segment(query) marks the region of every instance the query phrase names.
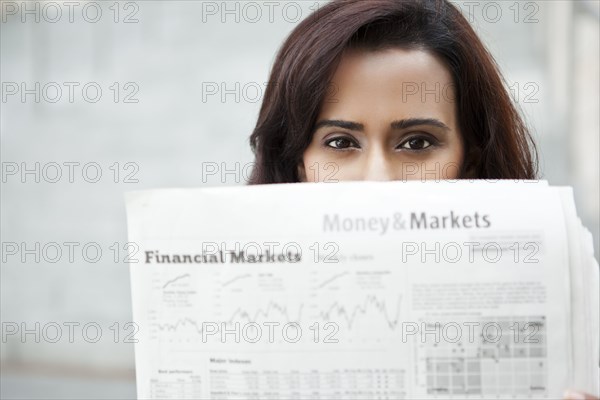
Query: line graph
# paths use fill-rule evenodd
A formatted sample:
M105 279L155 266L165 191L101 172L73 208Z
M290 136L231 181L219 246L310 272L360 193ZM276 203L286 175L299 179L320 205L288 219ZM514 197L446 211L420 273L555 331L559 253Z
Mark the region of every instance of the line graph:
M358 317L364 316L371 313L371 309L374 309L383 319L387 326L391 330L395 330L399 323L401 310L402 295L398 296L395 312L391 316L389 315L388 304L385 300L379 300L377 296L373 295L367 295L362 303L358 304L353 307L349 307L341 302L337 301L333 303L324 311L318 313L319 318L328 321L332 321L336 319L342 318L349 329L353 328Z
M187 327L191 327L193 331L201 336L203 331L202 327L203 323L213 323L230 325L236 322L242 322L254 323L260 321L291 323L299 323L302 317L304 304L300 305L294 318L291 317L287 306L280 304L275 301L269 301L265 306L252 311L239 307L225 320L208 320L201 322L194 318L185 316L178 318L173 322L169 323L158 323L154 324L158 331L165 332L176 332Z
M341 278L349 274L348 270L340 273L334 275L328 279L317 285L315 289L321 289L340 278Z
M180 329L181 327L192 326L196 332L200 335L202 334L201 322L199 327L199 322L191 318L187 317L184 317L177 320L173 323L159 323L155 324L156 328L161 331L174 332Z
M281 327L295 323L304 330L303 343L308 346L312 327L333 323L338 327L337 336L345 345L360 346L380 346L391 341L401 322L403 299L396 282L396 271L382 266L372 269L358 268L324 269L313 268L285 270L274 270L258 266L254 269L248 266L243 269L206 268L174 274L170 271L157 271L155 278L157 288L177 288L177 290L166 290L157 303L156 314L149 316L150 330L159 341L176 345L197 344L203 334L214 334L214 331L203 333L202 328L213 330L217 323L219 330L245 328L257 324L263 329L271 324Z
M187 273L182 275L181 275L174 277L176 278L171 279L164 283L164 284L162 287L163 290L167 288L168 286L186 278L190 278L191 276L191 275Z
M236 282L253 276L252 274L241 274L243 275L239 275L222 283L222 287L225 287L231 284Z
M238 307L225 318L215 318L204 321L221 324L231 325L237 322L250 323L267 322L278 322L283 325L289 323L310 324L316 321L304 316L304 309L308 307L315 308L322 308L315 314L318 319L329 322L343 321L348 330L352 331L357 327L359 318L363 318L369 321L369 326L376 320L382 321L389 330L394 331L399 326L402 301L402 295L398 296L396 304L391 307L387 301L371 294L366 296L363 301L358 304L352 305L345 304L341 301L336 301L323 310L320 303L302 303L293 308L274 300L268 301L264 306L253 309L249 307ZM172 332L191 326L197 334L202 334L201 322L194 318L186 316L182 316L171 323L161 323L155 325L159 331Z
M305 304L301 304L298 308L297 318L290 318L288 311L288 307L273 301L270 301L264 309L260 308L253 312L250 312L241 308L236 309L227 321L229 323L236 321L236 319L243 319L249 322L256 322L261 317L267 320L271 315L273 310L277 311L277 313L284 317L286 323L293 322L297 322L301 321L302 310Z

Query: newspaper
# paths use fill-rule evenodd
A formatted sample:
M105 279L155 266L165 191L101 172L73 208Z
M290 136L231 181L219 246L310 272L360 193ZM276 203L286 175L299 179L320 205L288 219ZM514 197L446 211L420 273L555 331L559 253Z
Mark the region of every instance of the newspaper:
M311 183L130 192L126 195L129 238L133 248L130 261L134 321L139 328L135 350L138 397L160 399L254 399L560 398L567 387L598 394L599 338L598 306L599 276L591 236L577 217L571 187L552 187L543 181L456 181L452 182L373 182Z

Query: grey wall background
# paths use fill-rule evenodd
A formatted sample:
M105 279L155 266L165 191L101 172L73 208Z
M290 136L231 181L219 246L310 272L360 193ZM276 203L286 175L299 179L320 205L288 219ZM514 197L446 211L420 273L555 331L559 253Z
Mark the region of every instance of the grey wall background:
M247 140L255 123L264 87L277 49L299 20L324 2L310 1L257 2L147 1L50 2L1 2L0 44L2 93L0 108L2 179L1 233L3 246L0 306L3 333L16 326L33 330L39 322L41 335L6 335L1 341L1 397L124 398L135 396L133 346L125 341L125 323L131 320L128 266L123 262L126 237L123 191L160 187L244 184L244 167L253 160ZM455 2L470 19L498 61L540 145L543 176L555 185L573 185L583 223L593 232L598 257L599 203L599 1L483 1ZM33 248L38 243L43 257L37 263L33 256L12 255L11 242ZM238 174L203 176L202 167L224 163L228 169L241 168ZM92 325L85 337L82 328L87 323L96 323L104 333L97 343L87 343L96 335ZM87 261L81 250L88 242L88 256L94 258L96 246L103 251L97 263ZM205 89L223 85L233 93L207 96ZM40 86L38 103L33 92L21 99L22 89L34 89L37 81ZM78 243L71 263L64 241ZM21 176L22 167L33 169L39 163L39 184L34 173ZM79 323L70 344L66 323ZM64 251L58 262L50 262L56 255L54 242ZM68 167L63 163L74 163L73 182L69 182ZM62 338L51 344L56 332L56 324L62 328ZM93 104L94 87L100 87L103 95ZM102 175L97 183L86 182L93 179L98 165ZM56 163L61 167L62 178L55 184ZM69 85L75 85L73 101L69 101ZM55 103L57 85L63 96ZM86 99L81 89L89 83ZM120 249L116 262L114 242Z

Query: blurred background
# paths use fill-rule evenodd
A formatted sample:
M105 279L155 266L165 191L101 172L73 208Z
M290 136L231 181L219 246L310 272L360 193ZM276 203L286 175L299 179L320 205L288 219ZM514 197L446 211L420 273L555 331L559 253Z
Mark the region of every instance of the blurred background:
M0 76L2 84L0 111L2 179L1 188L1 230L2 252L0 309L2 324L0 391L1 398L134 398L135 384L130 295L123 192L160 187L185 187L245 184L253 158L247 141L255 123L272 62L286 35L306 16L326 2L310 1L152 1L0 2ZM542 177L554 185L573 185L580 217L594 236L595 253L598 258L599 218L599 108L599 1L454 1L475 27L499 63L515 99L531 127L540 148Z

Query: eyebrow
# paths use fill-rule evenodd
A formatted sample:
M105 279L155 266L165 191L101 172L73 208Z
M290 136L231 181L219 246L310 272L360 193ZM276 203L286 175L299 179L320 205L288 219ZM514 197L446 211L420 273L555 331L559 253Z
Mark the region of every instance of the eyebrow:
M439 120L434 118L411 118L394 121L390 124L392 129L398 130L410 128L416 126L426 125L433 126L443 129L445 131L451 130L448 126ZM364 131L364 125L360 123L342 120L321 120L316 124L314 129L315 131L322 127L337 127L350 130L359 131Z

